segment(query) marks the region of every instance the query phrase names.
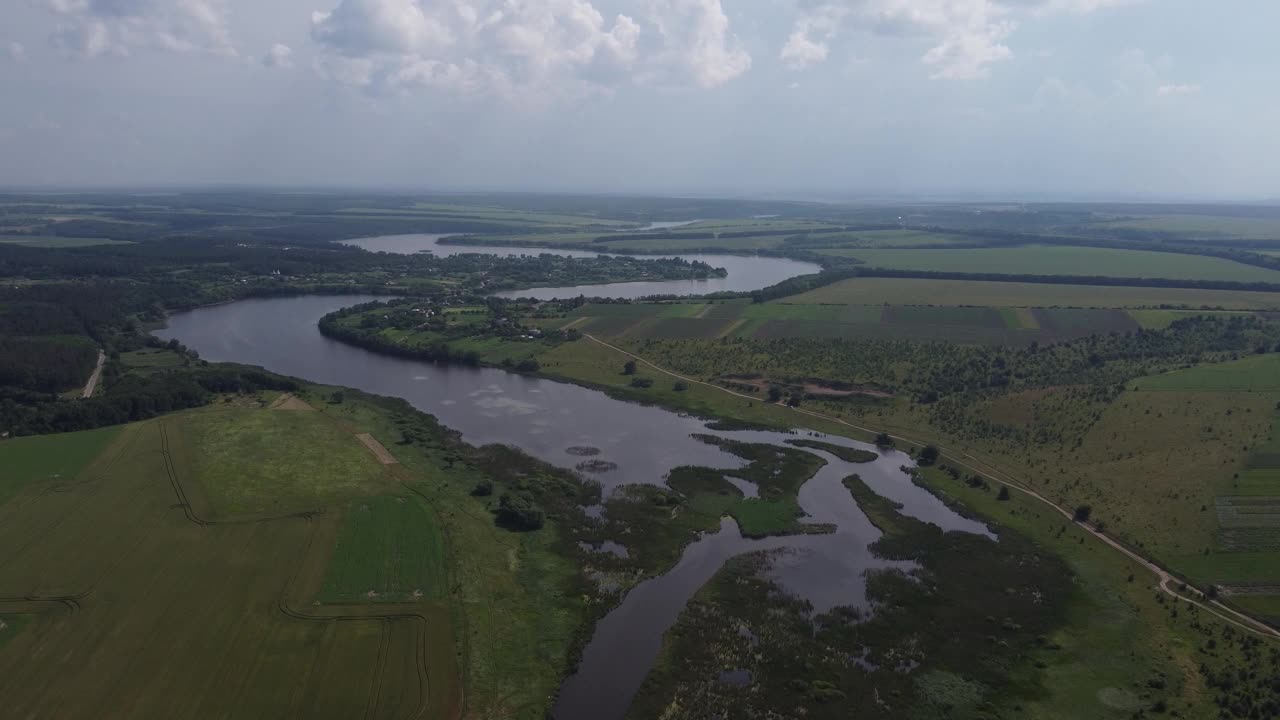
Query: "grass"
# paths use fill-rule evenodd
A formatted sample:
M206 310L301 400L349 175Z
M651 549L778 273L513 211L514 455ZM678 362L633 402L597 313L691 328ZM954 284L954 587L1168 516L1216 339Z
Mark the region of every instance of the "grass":
M132 370L152 371L180 366L184 364L185 360L183 356L171 350L147 348L139 350L120 353L120 360L123 365Z
M1280 392L1280 354L1270 353L1251 356L1235 361L1201 365L1186 369L1138 379L1132 385L1135 389L1147 391L1178 391L1197 390L1221 392L1249 392L1253 393Z
M923 271L1158 278L1206 280L1280 282L1280 272L1213 257L1146 251L1070 246L1023 246L1004 248L906 250L822 249L823 254L861 259L870 267Z
M39 483L54 483L73 484L95 458L99 457L118 435L119 427L108 427L88 431L0 440L0 465L4 470L0 477L0 505L28 486Z
M1257 310L1280 309L1280 293L1163 288L1091 286L1083 285L872 277L850 279L787 298L783 302L794 304L873 304L966 305L996 307L1157 308L1164 306L1197 308L1208 307L1237 310Z
M444 544L440 529L416 497L385 496L354 501L349 505L319 598L323 602L356 602L366 599L388 602L406 601L423 597L440 600L447 596Z
M375 495L390 489L384 469L356 439L316 412L235 408L192 415L180 433L195 460L195 470L216 516L273 515L319 509L329 503L355 496Z

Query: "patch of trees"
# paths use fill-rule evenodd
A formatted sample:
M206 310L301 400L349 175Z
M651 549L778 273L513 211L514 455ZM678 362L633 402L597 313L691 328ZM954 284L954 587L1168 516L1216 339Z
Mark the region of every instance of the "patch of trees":
M15 436L84 430L147 419L169 412L206 405L216 393L250 393L265 390L295 391L300 388L295 381L256 369L231 365L216 365L154 373L146 377L125 374L102 394L89 399L55 400L38 404L21 404L10 398L0 399L0 432L8 432Z
M93 344L78 339L22 338L6 337L0 333L0 386L14 386L38 392L57 392L82 384L86 381L96 365L98 350Z

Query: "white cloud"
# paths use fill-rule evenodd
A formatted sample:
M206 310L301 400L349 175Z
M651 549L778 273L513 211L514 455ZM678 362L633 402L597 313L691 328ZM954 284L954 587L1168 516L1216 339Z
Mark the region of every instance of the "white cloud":
M701 88L713 88L728 82L750 70L752 60L729 29L730 22L719 0L648 0L648 19L655 25L662 40L661 49L648 59L648 77L664 84L675 85L691 84Z
M747 71L751 60L736 44L718 0L650 0L641 21L623 13L608 19L588 0L341 0L332 11L313 13L311 35L322 51L316 66L323 76L377 93L425 86L452 92L532 97L552 92L589 93L644 79L665 83L713 87Z
M939 79L970 79L986 77L992 65L1013 58L1013 51L1004 43L1016 29L1018 15L1042 15L1058 12L1087 13L1137 0L800 0L800 13L780 54L780 59L794 70L826 60L830 52L830 43L846 30L864 31L882 35L925 39L929 44L921 57L921 63L932 67L931 77Z
M262 62L265 66L273 68L289 68L293 67L292 50L289 46L279 43L274 43L263 57Z
M225 0L45 0L47 7L59 18L52 39L55 46L70 54L87 58L105 55L128 55L132 50L140 48L236 55L227 32Z
M6 48L6 53L10 60L17 62L23 62L26 58L26 51L24 45L15 41L9 43Z
M1176 96L1198 94L1201 90L1201 86L1194 84L1165 84L1158 87L1156 91L1157 95L1162 97L1169 96Z

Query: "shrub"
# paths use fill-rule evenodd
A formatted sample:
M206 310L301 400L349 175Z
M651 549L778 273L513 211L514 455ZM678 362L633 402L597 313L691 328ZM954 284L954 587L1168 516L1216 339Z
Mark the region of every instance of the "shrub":
M1087 505L1080 505L1075 510L1073 518L1077 522L1086 522L1089 520L1091 513L1091 506Z
M1007 486L1002 485L997 497L997 500L1002 501L1010 501L1010 493Z
M637 370L637 363L633 360L628 360L624 365L622 374L627 375L634 375Z
M940 451L936 446L928 445L921 450L918 457L918 464L924 466L930 466L937 462L940 455Z

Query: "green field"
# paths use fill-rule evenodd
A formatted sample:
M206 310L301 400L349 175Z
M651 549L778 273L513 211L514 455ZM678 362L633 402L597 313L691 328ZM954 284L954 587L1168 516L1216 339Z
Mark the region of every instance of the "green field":
M316 412L303 410L262 411L253 409L232 409L193 415L186 424L187 447L178 450L191 452L193 468L216 516L275 515L319 509L327 503L347 498L381 494L393 488L383 468L356 439Z
M0 506L0 619L18 616L17 631L0 646L0 688L7 716L74 718L129 717L184 718L225 717L405 718L426 712L442 718L460 703L449 610L429 602L395 605L313 605L339 525L339 512L248 523L235 516L220 524L205 520L211 509L201 505L202 445L176 450L208 432L210 423L258 425L246 414L279 415L283 410L201 410L115 429L119 439L80 472L76 484L37 482ZM29 460L26 472L44 476L70 467L61 456L87 453L87 434L44 436L49 464L39 468ZM280 434L277 449L284 454L326 454L331 449L317 437ZM249 484L270 495L272 477L261 469L240 465L255 476ZM315 487L340 479L331 473L313 479Z
M39 483L53 483L74 484L90 462L101 455L120 431L116 426L60 435L35 436L0 441L0 465L3 469L0 479L0 505L27 486Z
M426 598L437 600L447 596L444 545L440 529L416 497L384 496L353 501L348 508L319 598L323 602L359 602L364 600L395 602Z
M130 242L100 238L77 237L22 235L0 235L0 243L30 247L51 248L65 248L104 245L131 244Z
M787 304L859 304L966 305L996 307L1157 308L1163 306L1186 307L1197 309L1204 307L1234 310L1280 310L1280 293L1169 288L1119 287L1034 283L867 277L846 280L784 299Z
M719 338L766 339L795 337L826 338L848 338L852 337L932 340L979 344L1028 344L1034 341L1049 342L1100 333L1136 330L1140 326L1126 311L1107 309L1038 309L1004 312L994 308L909 305L902 306L766 303L719 301L711 303L666 303L588 304L568 314L567 318L546 322L546 328L570 327L593 335L634 338L709 339Z
M825 254L862 260L869 267L918 271L1153 278L1215 280L1245 282L1280 282L1280 272L1213 257L1145 251L1088 247L1040 245L1003 248L904 250L831 249L819 251Z
M1204 365L1154 376L1141 378L1133 383L1134 388L1140 390L1169 390L1178 391L1199 390L1221 392L1280 392L1280 354L1271 353L1248 357L1235 361Z
M1190 238L1209 240L1224 240L1237 239L1252 240L1269 239L1280 240L1280 218L1260 218L1179 214L1110 221L1097 224L1102 227L1134 228L1175 234Z

